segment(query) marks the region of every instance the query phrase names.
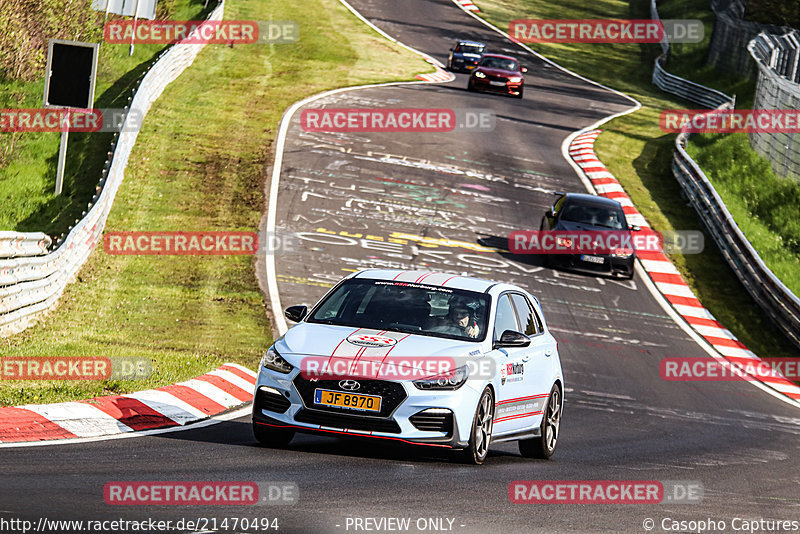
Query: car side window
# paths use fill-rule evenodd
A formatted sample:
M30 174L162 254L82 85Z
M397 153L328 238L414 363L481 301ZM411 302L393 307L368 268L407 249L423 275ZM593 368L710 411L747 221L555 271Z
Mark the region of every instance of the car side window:
M515 313L508 295L506 294L500 296L497 304L497 308L494 326L494 340L499 340L503 332L507 330L519 331L519 326L517 325L517 321Z
M543 331L539 320L530 303L525 296L515 293L511 295L517 312L517 317L521 326L525 329L523 333L529 336L534 336L539 334Z

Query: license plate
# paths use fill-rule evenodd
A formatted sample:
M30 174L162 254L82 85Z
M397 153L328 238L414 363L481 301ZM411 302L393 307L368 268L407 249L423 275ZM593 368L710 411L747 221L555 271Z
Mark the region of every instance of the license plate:
M603 264L604 262L604 258L596 256L586 255L581 255L580 258L582 261L599 264Z
M490 81L490 85L495 86L505 86L506 84L505 82L497 81Z
M381 407L381 397L377 396L349 393L338 391L315 389L314 403L322 405L338 407L355 410L380 412Z
M475 69L476 67L476 65L466 65L466 68L470 70Z

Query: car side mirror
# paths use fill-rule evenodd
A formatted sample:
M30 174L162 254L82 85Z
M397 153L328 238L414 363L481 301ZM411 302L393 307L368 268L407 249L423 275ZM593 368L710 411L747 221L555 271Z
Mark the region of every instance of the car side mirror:
M502 334L499 340L495 341L492 349L508 347L526 347L530 345L531 341L529 337L522 333L511 330L505 330Z
M545 216L548 218L554 218L555 215L552 209L552 207L550 210L549 208L545 214Z
M521 69L520 69L522 73L527 73L528 71L527 67L521 67Z
M631 225L630 228L631 231L636 232L641 231L641 227L637 225Z
M284 314L286 318L294 322L299 322L306 316L308 311L307 306L301 305L289 306L291 307L286 308Z
M449 51L452 52L455 50L452 48L450 48Z

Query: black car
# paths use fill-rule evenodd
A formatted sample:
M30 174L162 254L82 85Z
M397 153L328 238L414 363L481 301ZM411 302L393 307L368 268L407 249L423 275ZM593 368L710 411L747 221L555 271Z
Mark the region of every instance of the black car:
M450 51L447 67L449 71L458 72L471 72L477 65L481 57L486 51L486 44L479 42L464 40L460 40Z
M614 200L587 194L573 193L558 193L560 197L541 219L540 231L607 231L612 230L626 233L641 230L638 226L628 224L621 204ZM632 279L634 274L635 249L617 249L609 254L545 254L545 261L548 266L564 268L595 273L605 273Z

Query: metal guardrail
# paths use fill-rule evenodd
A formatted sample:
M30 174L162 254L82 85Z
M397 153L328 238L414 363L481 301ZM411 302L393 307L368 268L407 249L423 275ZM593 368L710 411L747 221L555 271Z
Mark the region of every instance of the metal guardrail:
M691 134L683 130L677 137L672 167L673 173L682 187L686 195L717 244L724 257L748 292L759 305L796 346L800 347L800 299L783 284L765 264L738 226L715 189L701 169L686 152L686 144ZM731 104L725 104L718 109L710 111L708 115L724 110L733 108Z
M113 155L107 164L97 189L98 193L80 219L64 239L58 239L56 250L41 256L0 259L0 337L21 331L29 326L37 315L55 306L65 288L85 262L99 241L116 194L124 178L124 171L138 135L138 128L128 128L124 125L112 144ZM142 114L135 118L141 120L168 84L177 78L192 63L204 45L178 43L163 52L142 78L126 109L135 109ZM221 20L224 13L224 0L209 14L206 21ZM193 38L200 27L186 38Z
M698 165L686 152L686 145L691 134L683 130L676 138L672 167L673 173L728 263L748 292L770 318L787 336L794 344L800 347L800 299L783 284L766 265L744 235L713 186ZM663 53L656 59L652 82L664 91L709 108L709 115L735 107L735 100L726 94L668 73L663 69L669 54L669 45L666 39L660 43ZM782 61L775 58L775 41L766 37L759 43L750 42L750 47L752 55L771 66L780 65L798 75L798 59ZM651 0L651 19L660 20L655 0Z
M758 81L754 105L755 109L773 109L796 110L800 108L800 31L795 30L782 35L774 35L763 32L748 43L747 49L758 69ZM768 160L775 174L800 182L800 136L790 131L762 130L749 133L750 143L753 149Z
M0 231L0 258L10 258L42 255L47 253L52 241L48 235L40 232L24 232Z
M663 91L680 97L686 100L711 109L716 108L726 103L733 101L733 97L727 95L719 91L704 86L669 73L664 68L669 57L670 47L666 37L660 43L663 52L655 61L652 78L652 82ZM650 0L651 19L661 21L657 8L656 0Z

